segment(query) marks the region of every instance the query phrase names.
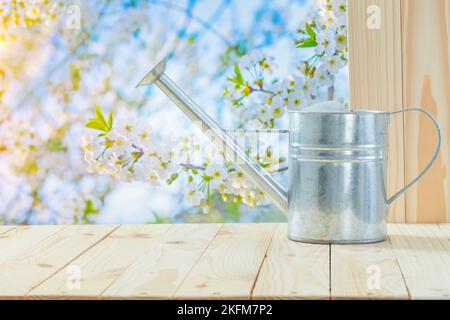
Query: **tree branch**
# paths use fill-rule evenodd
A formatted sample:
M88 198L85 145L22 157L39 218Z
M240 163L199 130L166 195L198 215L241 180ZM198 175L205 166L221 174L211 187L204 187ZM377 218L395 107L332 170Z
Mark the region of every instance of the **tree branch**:
M334 95L335 89L334 85L333 85L329 87L328 90L328 100L332 100L334 99Z

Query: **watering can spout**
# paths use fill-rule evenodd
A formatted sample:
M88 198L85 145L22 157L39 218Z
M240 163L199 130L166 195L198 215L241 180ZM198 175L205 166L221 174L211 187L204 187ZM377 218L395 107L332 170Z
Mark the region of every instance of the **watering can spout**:
M287 192L283 189L279 183L270 176L256 163L252 160L235 140L215 121L165 74L165 69L167 60L165 57L149 71L142 80L138 83L137 87L148 85L153 83L158 87L195 123L209 138L220 150L224 150L227 159L237 159L236 164L253 183L286 215L288 211L288 199Z
M164 58L155 65L145 76L137 85L136 88L142 86L143 86L155 83L165 71L167 60L167 58Z

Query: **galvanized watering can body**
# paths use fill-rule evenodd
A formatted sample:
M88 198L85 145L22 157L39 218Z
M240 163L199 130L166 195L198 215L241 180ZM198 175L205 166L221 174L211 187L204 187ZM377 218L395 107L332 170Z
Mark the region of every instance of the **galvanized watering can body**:
M290 112L289 151L289 194L288 235L291 240L322 243L358 243L382 241L386 236L386 218L388 209L386 191L387 146L388 114L375 112L342 113Z
M154 83L198 126L221 148L226 144L226 155L231 159L238 159L238 166L265 194L278 208L288 215L288 236L290 240L313 243L370 243L386 240L386 221L390 204L424 175L430 168L436 159L439 151L441 140L440 130L436 121L430 113L420 108L399 110L393 112L352 110L344 109L334 102L327 102L289 113L289 187L287 192L248 156L234 140L164 73L166 60L163 60L150 71L138 85ZM432 159L419 175L389 199L386 192L387 170L388 126L392 115L409 111L422 112L429 117L435 126L437 135L437 141Z
M371 243L386 240L386 221L390 204L423 176L435 161L440 147L441 139L439 126L431 114L420 108L399 110L394 112L339 109L332 101L309 107L302 111L290 112L289 151L288 238L297 241L316 243ZM388 156L388 129L391 116L406 112L420 112L428 116L436 127L437 141L432 159L419 175L402 189L389 198L386 191Z

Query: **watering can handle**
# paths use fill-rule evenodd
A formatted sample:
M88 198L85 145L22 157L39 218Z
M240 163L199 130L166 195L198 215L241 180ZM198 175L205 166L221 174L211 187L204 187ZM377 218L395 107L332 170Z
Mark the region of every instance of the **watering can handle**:
M424 109L420 108L408 108L410 109L405 109L392 112L389 113L389 115L393 115L401 113L405 113L411 111L415 111L424 113L433 123L435 127L437 136L437 143L436 143L433 155L430 161L417 177L410 182L399 191L387 200L387 205L389 205L397 198L413 185L421 179L428 170L429 170L436 160L440 149L441 143L441 131L439 125L431 113Z

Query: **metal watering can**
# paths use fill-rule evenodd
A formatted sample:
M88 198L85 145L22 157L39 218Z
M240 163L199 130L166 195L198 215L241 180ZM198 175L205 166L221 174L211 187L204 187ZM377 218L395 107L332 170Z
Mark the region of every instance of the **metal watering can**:
M166 63L166 58L160 62L139 82L138 86L154 83L220 148L226 145L225 152L227 157L239 160L237 165L264 193L282 212L288 215L288 238L295 241L326 244L335 243L371 243L386 240L386 220L390 204L415 183L428 171L437 158L441 142L441 135L439 125L430 113L421 108L405 109L392 112L382 111L348 110L331 101L289 112L289 188L288 192L256 163L248 157L240 145L164 73ZM432 159L418 176L390 198L386 196L388 128L391 115L414 111L424 113L433 123L436 129L437 141Z

